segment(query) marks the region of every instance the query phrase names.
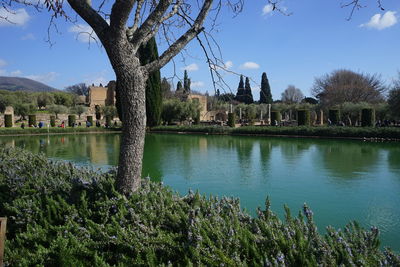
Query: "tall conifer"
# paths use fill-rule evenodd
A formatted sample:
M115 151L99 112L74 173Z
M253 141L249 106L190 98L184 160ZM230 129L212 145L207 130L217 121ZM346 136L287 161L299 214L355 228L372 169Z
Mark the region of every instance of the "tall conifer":
M185 93L189 94L191 90L190 88L191 82L191 81L188 77L187 70L185 70L184 73L184 85L183 83L184 93Z
M249 79L247 76L245 82L244 99L244 103L249 104L253 103L254 102L253 98L250 84Z
M236 96L236 100L240 102L244 102L244 98L245 92L244 86L243 75L240 76L240 81L238 87Z
M262 75L261 84L260 99L260 103L262 103L271 104L273 101L270 87L268 79L266 74L265 71Z

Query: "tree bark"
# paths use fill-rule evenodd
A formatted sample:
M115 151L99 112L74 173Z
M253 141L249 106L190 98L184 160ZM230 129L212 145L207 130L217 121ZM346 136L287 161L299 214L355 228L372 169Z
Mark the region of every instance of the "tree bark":
M144 68L135 66L129 65L116 69L117 81L117 89L122 97L120 98L122 109L122 119L123 123L122 132L117 179L117 190L125 195L129 195L137 190L140 186L142 167L142 161L144 145L146 121L145 98L145 90L148 73Z

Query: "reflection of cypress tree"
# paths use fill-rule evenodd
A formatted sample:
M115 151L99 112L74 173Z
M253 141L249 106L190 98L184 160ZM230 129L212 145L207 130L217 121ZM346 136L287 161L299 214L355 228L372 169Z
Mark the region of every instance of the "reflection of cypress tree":
M399 174L400 172L400 149L396 148L389 148L388 155L388 162L389 168L393 171L397 171Z
M145 138L145 145L143 158L142 177L150 177L152 181L161 182L163 177L162 168L163 149L163 145L162 140L153 135L149 134Z
M245 173L249 174L251 170L251 157L254 143L255 143L253 139L249 139L245 137L240 137L235 140L239 163L241 167L241 168Z
M265 171L266 171L271 157L272 145L270 140L261 140L260 143L260 151L261 163Z

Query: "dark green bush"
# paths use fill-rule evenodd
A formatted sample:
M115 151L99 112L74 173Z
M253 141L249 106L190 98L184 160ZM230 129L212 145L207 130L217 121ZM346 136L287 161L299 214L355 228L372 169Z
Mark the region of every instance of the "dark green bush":
M68 115L68 126L70 127L74 127L75 125L76 119L76 115Z
M36 126L36 115L28 115L28 124L29 128L31 126Z
M364 108L366 109L362 109L361 114L361 123L363 127L370 127L375 125L375 110L370 108Z
M276 124L281 122L281 115L280 111L271 111L271 125L276 126L277 126Z
M298 125L301 126L310 126L310 110L299 110L297 111Z
M93 123L93 116L87 116L87 121L90 122L91 126L95 125Z
M251 217L240 208L238 199L207 197L191 192L185 196L180 196L159 184L143 180L140 189L128 198L115 191L115 170L104 174L84 169L77 169L71 163L49 161L42 155L35 155L19 149L0 148L0 210L8 219L8 232L5 253L6 266L133 266L193 266L353 266L400 266L400 257L387 248L383 253L379 248L378 230L374 228L366 232L355 221L339 232L328 226L326 235L319 234L314 223L311 210L305 205L297 217L293 217L286 206L286 219L282 221L270 210L270 203L267 198L264 210L258 209L256 218Z
M338 125L338 124L340 120L340 110L336 109L330 109L328 115L328 119L331 121L332 125Z
M8 128L13 126L12 117L12 115L10 114L5 114L4 117L4 121L5 127L7 127Z
M111 127L112 125L112 117L110 116L105 116L106 122L106 126Z
M228 113L228 118L227 125L230 127L235 127L235 113Z
M50 118L50 125L51 127L55 127L56 125L56 117L53 115L51 115Z

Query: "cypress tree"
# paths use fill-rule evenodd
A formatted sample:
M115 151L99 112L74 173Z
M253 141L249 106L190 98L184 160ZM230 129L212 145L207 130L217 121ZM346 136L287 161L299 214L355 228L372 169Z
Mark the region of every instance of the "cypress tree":
M254 102L253 98L250 84L249 79L250 78L246 77L245 84L245 88L244 92L245 92L244 98L244 102L247 104L250 104Z
M270 87L268 79L266 74L265 71L262 75L261 85L260 98L260 103L262 103L271 104L273 101Z
M243 75L240 76L240 81L238 87L237 93L236 96L236 100L240 102L244 102L244 98L245 92L244 86Z
M176 91L178 92L183 90L183 87L181 81L178 81Z
M183 83L184 93L185 93L189 94L191 90L190 88L191 82L191 81L188 77L187 70L185 70L184 73L184 85Z
M146 86L146 107L147 125L151 127L154 126L159 125L161 121L162 102L161 83L161 75L159 70L150 74ZM159 58L157 45L154 36L144 45L139 48L139 52L141 64L144 65L155 60Z

